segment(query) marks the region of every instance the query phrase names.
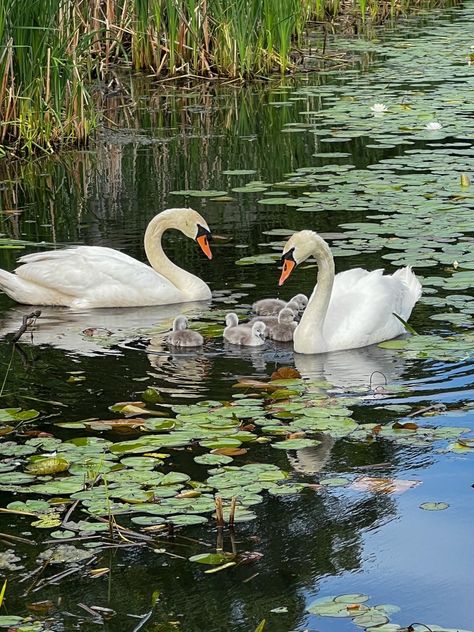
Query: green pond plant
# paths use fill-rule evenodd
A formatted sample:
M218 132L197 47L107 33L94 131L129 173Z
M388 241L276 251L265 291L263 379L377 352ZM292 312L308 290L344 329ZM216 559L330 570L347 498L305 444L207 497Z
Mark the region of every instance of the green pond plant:
M167 0L3 0L0 5L0 157L14 153L31 154L41 151L53 152L66 145L80 146L86 144L99 122L104 92L99 83L122 86L115 70L116 65L161 75L245 78L267 76L274 72L285 73L295 68L292 52L301 59L304 32L309 20L330 21L341 15L353 22L387 18L386 4L371 0L361 0L357 3L345 3L338 0L212 0L184 0L178 3ZM390 14L407 11L418 6L439 4L440 0L405 0L401 3L390 2Z

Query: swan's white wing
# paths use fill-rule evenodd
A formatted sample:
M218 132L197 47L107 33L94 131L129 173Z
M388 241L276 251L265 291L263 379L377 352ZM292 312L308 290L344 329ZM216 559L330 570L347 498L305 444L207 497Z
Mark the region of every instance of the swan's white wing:
M332 349L345 349L365 346L401 335L405 332L403 325L393 314L394 312L407 320L420 293L420 284L410 270L393 275L383 275L383 270L367 271L359 269L337 274L324 327L324 337Z
M36 288L38 295L38 304L42 304L41 293L43 288L48 295L52 292L64 297L64 302L58 304L73 304L79 307L94 307L105 305L126 306L169 303L182 300L182 293L170 282L149 266L140 262L125 254L111 248L90 246L80 246L74 248L70 248L27 255L20 258L19 262L23 264L15 270L16 275Z

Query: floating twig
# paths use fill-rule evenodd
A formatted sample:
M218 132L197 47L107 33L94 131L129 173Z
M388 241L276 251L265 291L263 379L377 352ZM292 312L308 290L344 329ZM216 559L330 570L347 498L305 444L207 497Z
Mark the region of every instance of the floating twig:
M11 540L15 542L32 545L36 545L35 541L24 538L17 536L5 533L0 533L0 537L1 537L7 540ZM5 510L9 513L17 513L15 512L10 512L7 510ZM32 515L36 516L36 514L29 514L29 513L26 515ZM24 512L20 512L18 513L22 513Z
M80 501L79 502L79 499L72 503L72 504L69 508L62 521L62 527L75 531L76 529L72 527L69 526L69 519L72 514L76 508Z
M406 417L414 417L423 414L432 410L445 410L446 408L447 407L443 404L439 403L424 407L418 410L408 414Z
M252 580L258 576L259 574L259 572L257 572L252 575L245 579L244 579L242 583L246 583Z

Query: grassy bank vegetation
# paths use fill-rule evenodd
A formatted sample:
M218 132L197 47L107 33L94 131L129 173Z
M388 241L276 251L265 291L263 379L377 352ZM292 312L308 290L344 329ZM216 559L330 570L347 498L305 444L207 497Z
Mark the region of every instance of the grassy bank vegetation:
M33 153L39 150L53 151L60 145L85 143L96 124L98 108L91 90L93 85L96 93L110 81L110 70L124 65L159 76L194 75L209 77L221 76L235 78L266 76L275 71L284 73L292 67L291 52L301 46L305 27L312 22L329 24L342 17L350 22L381 19L420 4L425 0L29 0L0 0L0 153Z

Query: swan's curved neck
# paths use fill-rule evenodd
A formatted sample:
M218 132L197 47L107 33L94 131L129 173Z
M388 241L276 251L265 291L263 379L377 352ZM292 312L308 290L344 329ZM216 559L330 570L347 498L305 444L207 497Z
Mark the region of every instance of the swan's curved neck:
M161 275L167 279L190 300L205 300L210 298L211 294L207 285L200 279L194 275L184 270L172 262L165 253L162 246L162 237L164 232L168 229L174 228L180 230L179 222L176 216L171 212L164 211L151 220L146 230L144 238L144 246L146 255L152 267Z
M317 283L299 324L294 333L295 351L303 353L320 353L326 351L326 343L324 339L324 325L333 287L335 272L334 260L328 245L320 236L314 235L314 246L312 252L316 260L318 268Z

